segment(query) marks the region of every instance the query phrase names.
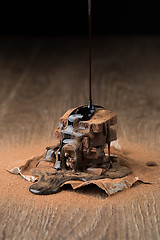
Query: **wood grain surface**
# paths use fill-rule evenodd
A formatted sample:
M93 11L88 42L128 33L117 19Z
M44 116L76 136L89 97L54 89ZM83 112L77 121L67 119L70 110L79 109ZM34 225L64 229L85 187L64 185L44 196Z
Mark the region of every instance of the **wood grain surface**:
M104 239L160 239L160 197L159 178L155 185L139 185L123 193L107 198L105 194L96 188L74 191L69 188L55 195L49 196L35 196L28 192L29 183L15 176L8 178L8 174L5 169L19 165L32 156L41 154L47 145L52 145L54 138L54 131L58 124L59 119L68 109L88 103L88 40L84 38L56 38L52 39L38 38L0 38L0 157L1 167L0 178L1 182L0 201L0 239ZM160 136L160 37L104 37L93 39L93 99L94 103L101 105L118 114L118 135L120 143L141 144L146 151L153 150L157 152L157 160L160 164L159 156ZM12 189L13 185L17 185L17 192ZM21 194L17 193L19 189L22 189Z

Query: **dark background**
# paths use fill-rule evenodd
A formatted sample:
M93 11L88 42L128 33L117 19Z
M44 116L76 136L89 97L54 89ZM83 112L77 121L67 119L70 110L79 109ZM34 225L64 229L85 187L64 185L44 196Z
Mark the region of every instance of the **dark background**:
M88 0L60 0L58 1L33 1L22 1L19 3L11 2L13 3L8 2L3 5L0 5L0 32L1 36L16 35L46 36L65 35L84 35L88 34ZM160 16L158 3L151 1L120 1L92 0L92 21L93 35L117 35L143 34L141 35L150 34L160 34Z

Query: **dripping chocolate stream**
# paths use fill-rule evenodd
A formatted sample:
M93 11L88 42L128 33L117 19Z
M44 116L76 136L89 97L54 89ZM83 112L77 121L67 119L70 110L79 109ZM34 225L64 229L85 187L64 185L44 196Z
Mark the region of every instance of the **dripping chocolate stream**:
M68 126L73 124L76 119L83 121L86 121L90 119L94 114L97 108L104 108L100 106L97 106L93 105L92 100L92 72L91 63L92 65L91 58L91 45L92 41L91 30L91 0L88 0L88 14L89 32L89 101L88 106L84 105L77 108L72 111L68 118Z
M89 102L88 107L91 108L93 107L92 102L92 41L91 26L91 0L88 0L88 15L89 31Z
M92 42L91 25L91 0L88 0L88 15L89 33L89 99L88 106L84 106L86 105L77 108L69 115L68 120L68 125L73 125L73 122L77 119L81 120L82 121L86 121L90 119L93 115L94 114L96 109L99 108L104 108L100 106L97 106L93 105L92 98L92 60L91 62L92 56L92 52L91 50L92 46ZM71 117L73 115L76 117Z
M76 132L74 132L73 127L73 125L76 120L81 121L85 121L90 120L90 118L94 115L95 111L97 111L100 109L105 109L102 107L97 105L93 105L92 98L92 43L91 24L91 0L88 0L88 15L89 35L89 100L88 105L89 106L85 105L78 107L71 112L68 118L68 123L66 128L65 129L63 128L61 132L62 136L62 141L60 141L58 153L58 162L57 166L54 167L57 169L61 169L61 161L63 153L62 154L63 146L66 144L72 141L72 144L70 145L74 144L74 141L73 136L76 136ZM109 161L110 159L110 143L108 143L108 151ZM55 153L57 150L57 148L51 150L52 155L55 155Z

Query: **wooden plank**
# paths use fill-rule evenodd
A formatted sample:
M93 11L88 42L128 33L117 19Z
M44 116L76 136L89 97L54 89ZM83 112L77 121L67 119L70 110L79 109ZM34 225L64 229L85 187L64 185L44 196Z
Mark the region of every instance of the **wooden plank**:
M87 189L75 192L70 189L51 196L35 196L27 191L30 184L15 176L9 178L5 168L20 165L33 155L41 154L47 145L53 145L55 129L58 125L59 119L68 109L87 103L88 72L87 45L87 39L80 39L22 39L14 39L0 40L0 123L0 145L1 149L0 156L1 165L0 172L1 187L0 196L0 239L80 239L160 239L160 213L159 200L160 196L158 176L153 185L138 185L129 190L108 198L97 189ZM114 112L118 113L118 133L120 142L128 152L127 143L137 143L142 144L146 150L158 150L160 142L160 131L159 90L160 84L159 79L160 75L159 68L160 57L159 38L103 38L94 40L93 71L93 90L94 102ZM160 164L158 154L156 160Z

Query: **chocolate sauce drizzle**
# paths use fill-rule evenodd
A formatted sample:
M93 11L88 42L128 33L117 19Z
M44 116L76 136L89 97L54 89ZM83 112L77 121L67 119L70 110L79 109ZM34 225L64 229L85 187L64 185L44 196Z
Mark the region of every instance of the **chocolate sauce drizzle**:
M101 106L97 106L93 105L92 98L92 42L91 25L91 0L88 0L88 15L89 33L89 99L88 106L84 106L86 105L76 108L70 115L76 114L81 116L79 116L80 118L78 119L82 121L86 121L88 120L94 115L95 111L95 107L102 108ZM68 125L71 125L73 122L69 120L68 121Z
M63 148L65 144L69 144L75 147L75 143L74 138L75 136L79 138L79 139L85 135L81 134L74 131L74 127L73 126L76 120L77 121L86 121L90 120L94 113L100 109L104 109L102 106L94 105L93 106L92 97L92 50L91 21L91 0L88 0L88 14L89 34L89 100L88 105L84 105L76 108L71 112L68 118L68 122L67 127L63 128L63 126L61 131L62 137L62 142L61 140L59 144L58 155L58 160L56 163L55 168L59 171L62 167L62 158L64 158ZM52 149L47 150L45 159L46 158L47 159L51 158L51 156L55 156L55 152L57 151L57 147ZM110 161L110 142L108 142L108 157ZM76 150L78 151L79 146L76 146ZM39 162L37 165L38 166Z
M91 26L91 0L88 0L88 15L89 31L89 102L88 106L89 108L93 108L92 99L92 41Z
M58 161L55 167L56 169L60 169L61 167L61 155L62 149L65 144L69 142L67 139L71 139L73 136L73 125L76 120L81 121L85 121L90 120L90 119L94 114L97 109L103 107L93 105L92 100L92 78L91 57L91 52L92 54L91 47L92 40L91 33L91 0L88 0L88 14L89 32L89 99L88 106L85 105L83 106L78 107L72 111L68 118L68 124L67 128L63 131L63 139L61 143L61 146L58 152ZM72 131L72 135L71 133Z

